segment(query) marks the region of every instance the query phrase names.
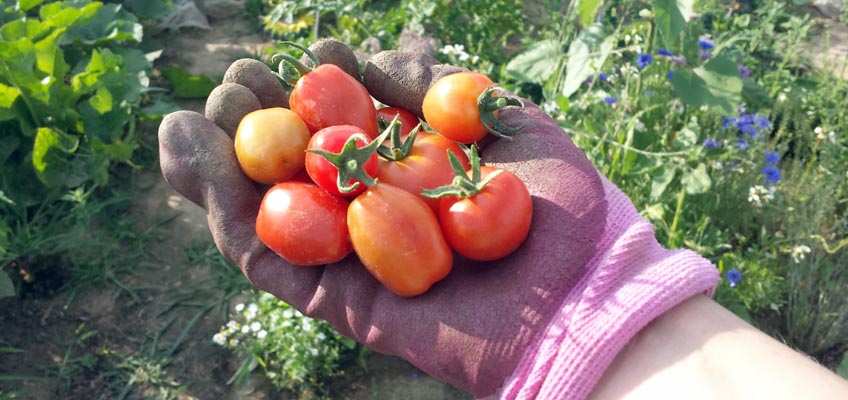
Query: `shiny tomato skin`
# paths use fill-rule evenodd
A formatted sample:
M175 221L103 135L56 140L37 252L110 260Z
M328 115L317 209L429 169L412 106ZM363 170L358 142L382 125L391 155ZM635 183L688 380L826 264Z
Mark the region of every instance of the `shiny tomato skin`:
M467 170L470 166L467 156L457 143L439 135L419 130L415 139L411 152L401 160L395 161L379 158L379 165L377 175L378 180L401 188L419 196L434 212L438 214L439 199L425 197L420 194L423 189L431 189L452 183L455 174L448 160L447 151L451 151Z
M339 153L348 139L353 136L357 138L357 147L364 147L371 141L361 128L349 125L339 125L322 129L314 134L308 143L307 148L327 151L333 153ZM308 175L318 186L337 196L356 196L367 188L361 183L356 190L348 193L342 193L338 188L337 182L338 176L338 168L333 165L322 156L308 151L305 157L305 167ZM363 167L366 173L372 177L376 176L378 167L377 155L376 153L367 160ZM354 182L352 179L349 183Z
M289 102L290 108L302 118L312 134L324 128L339 125L351 125L359 127L372 139L376 138L379 134L378 130L376 108L370 95L364 86L337 66L332 64L322 64L298 79L290 95Z
M234 143L236 155L243 172L252 180L265 184L272 184L287 180L303 169L305 158L305 149L310 139L310 135L307 127L297 114L287 109L278 107L258 110L248 114L241 120L234 139Z
M453 256L450 248L444 239L435 215L429 207L416 196L402 189L383 183L377 183L352 201L348 209L347 220L352 244L356 253L360 260L375 278L396 295L404 297L412 297L425 293L436 283L448 275L453 266Z
M477 103L478 97L488 88L494 85L493 81L486 75L475 72L460 72L442 77L430 87L425 95L422 106L424 119L435 131L452 140L467 144L476 142L483 138L488 132L482 123Z
M295 181L288 181L274 185L264 196L260 206L255 225L257 236L268 247L291 264L303 266L323 265L339 261L352 252L352 246L349 240L346 218L348 203L345 199L333 195L313 184Z
M390 106L377 109L377 113L378 119L381 118L388 124L397 116L400 123L401 123L400 130L400 135L406 135L420 123L419 119L415 114L408 110L403 108Z
M523 182L515 175L509 171L483 165L481 172L483 178L496 171L503 171L485 186L483 190L468 198L446 197L441 199L439 213L441 226L446 239L452 248L465 257L476 261L490 261L502 258L516 250L525 240L530 230L533 210L530 194Z

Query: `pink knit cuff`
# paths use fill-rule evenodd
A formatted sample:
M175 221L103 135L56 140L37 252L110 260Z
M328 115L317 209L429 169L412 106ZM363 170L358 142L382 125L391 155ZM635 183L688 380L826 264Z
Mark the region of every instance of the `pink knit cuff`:
M690 250L664 250L656 240L652 225L640 216L626 195L602 177L609 206L606 228L596 254L589 262L586 273L581 281L562 303L544 331L529 345L513 373L506 381L499 394L501 399L583 399L588 396L614 358L630 339L651 321L676 305L698 293L704 293L711 296L719 279L718 270L709 261Z

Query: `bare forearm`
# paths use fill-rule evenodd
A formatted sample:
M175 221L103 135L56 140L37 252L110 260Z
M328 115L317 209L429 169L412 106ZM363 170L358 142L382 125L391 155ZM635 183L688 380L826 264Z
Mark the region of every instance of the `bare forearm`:
M759 331L703 295L699 295L684 302L647 326L617 357L594 390L591 399L653 399L675 398L702 399L764 398L771 399L848 399L848 382L807 358Z

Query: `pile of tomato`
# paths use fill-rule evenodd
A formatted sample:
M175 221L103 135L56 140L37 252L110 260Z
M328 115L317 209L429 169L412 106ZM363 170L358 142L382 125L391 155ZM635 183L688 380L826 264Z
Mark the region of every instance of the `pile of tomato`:
M521 245L530 230L532 205L528 189L517 176L506 170L482 165L473 144L490 132L477 101L495 86L487 76L474 72L453 73L437 81L428 91L423 104L424 118L431 131L422 130L419 118L410 111L395 107L376 108L365 86L335 65L313 63L318 66L302 73L294 85L289 100L290 108L268 108L252 112L242 119L235 137L235 151L243 172L253 180L271 186L260 204L255 231L263 243L291 264L304 266L323 265L339 261L354 252L371 274L395 294L406 297L418 296L449 274L453 265L453 251L470 260L489 261L505 257ZM391 121L381 134L378 121Z

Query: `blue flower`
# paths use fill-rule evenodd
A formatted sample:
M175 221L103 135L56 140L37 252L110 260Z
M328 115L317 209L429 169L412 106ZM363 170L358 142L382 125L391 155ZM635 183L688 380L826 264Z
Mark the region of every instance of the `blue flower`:
M674 70L669 70L666 75L666 78L669 80L671 80L673 77Z
M745 150L749 148L749 143L745 138L741 137L736 140L736 148L740 150Z
M607 96L609 97L605 97L603 101L608 105L612 105L618 102L617 98L614 96Z
M737 69L739 73L742 78L748 78L752 75L752 71L748 68L746 67L742 64L737 64Z
M754 117L750 114L742 114L735 122L736 128L740 131L748 135L753 138L756 138L759 130L755 124Z
M763 168L762 172L765 176L765 185L773 185L779 182L781 178L781 173L780 169L772 165L768 165Z
M734 268L729 270L725 273L725 278L729 281L729 285L731 288L736 286L741 280L742 279L742 275L740 271L739 270Z
M659 48L658 51L658 55L665 56L673 56L673 54L671 51L661 48Z
M756 114L753 118L753 122L756 126L757 129L760 130L766 129L771 127L771 121L765 116L761 114Z
M714 48L714 43L710 39L704 38L700 38L698 42L698 44L702 50L710 50Z
M774 151L768 151L768 149L765 153L765 159L767 164L772 164L770 165L776 164L780 161L780 156L778 152Z
M602 72L598 74L598 79L603 82L606 82L608 79L608 75Z
M420 371L416 369L411 372L411 376L414 378L419 378L421 376L421 372Z
M719 147L719 143L716 139L708 138L704 140L703 144L704 148L709 149L711 149Z
M727 129L732 125L736 123L736 119L731 117L723 116L722 119L722 128L726 130Z
M644 68L650 64L653 60L653 56L650 54L644 53L640 53L637 57L636 61L638 66L643 69Z

